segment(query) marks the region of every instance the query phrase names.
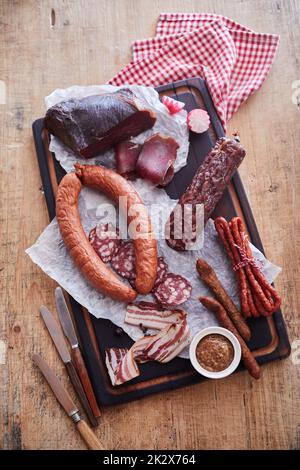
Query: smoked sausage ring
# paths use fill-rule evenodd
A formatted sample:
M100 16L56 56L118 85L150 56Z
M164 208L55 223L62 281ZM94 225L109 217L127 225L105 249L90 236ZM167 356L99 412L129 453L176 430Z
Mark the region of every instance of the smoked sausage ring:
M148 212L142 200L130 182L114 171L101 166L89 165L75 164L76 174L81 181L83 185L100 190L118 205L120 196L126 198L126 208L120 208L127 211L128 224L134 224L139 235L133 239L135 254L136 272L135 287L138 292L142 294L147 294L153 289L157 274L157 243Z
M105 263L104 264L92 247L85 233L80 220L80 215L78 209L78 198L82 187L79 177L74 173L69 173L63 177L58 189L56 200L56 214L58 223L63 240L72 258L76 265L87 279L95 288L100 290L103 294L124 302L131 302L136 298L137 294L132 288L124 284Z
M132 221L140 235L133 240L136 262L136 270L135 289L142 294L148 294L153 288L157 272L157 244L147 209L131 183L113 171L103 167L75 164L76 172L65 175L59 186L56 201L56 214L62 237L75 263L92 285L105 294L115 299L131 303L137 296L136 291L124 284L114 273L98 256L90 244L82 226L78 209L78 199L81 188L81 184L98 189L112 199L115 203L119 203L119 196L126 196L128 219L129 225ZM137 212L133 209L134 216L130 210L134 206L138 207Z

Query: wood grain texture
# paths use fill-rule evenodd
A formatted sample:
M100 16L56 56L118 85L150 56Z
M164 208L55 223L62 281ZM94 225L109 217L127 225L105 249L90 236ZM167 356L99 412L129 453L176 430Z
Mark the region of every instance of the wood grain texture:
M76 84L85 85L105 82L130 60L130 44L134 39L153 36L158 15L162 11L206 11L224 14L256 30L281 34L281 43L275 63L263 87L244 104L230 122L228 134L237 131L247 152L241 171L267 255L284 269L276 284L283 298L283 309L292 342L300 339L299 260L299 217L300 160L298 154L300 143L300 115L296 105L292 103L292 83L299 78L300 4L297 0L163 0L66 0L20 1L1 0L0 5L0 79L5 85L1 84L0 117L0 202L1 238L0 265L1 293L0 340L6 344L5 363L0 365L0 447L6 449L84 449L85 445L38 373L32 368L31 355L35 352L45 356L73 397L71 388L61 363L39 316L38 307L43 303L54 310L54 283L35 266L24 253L24 249L33 243L48 222L31 132L31 122L45 112L43 97L56 88ZM293 354L289 359L265 367L261 381L255 382L244 372L221 382L210 382L148 398L139 402L104 410L96 433L105 448L124 449L154 448L165 449L231 449L283 449L300 448L300 365L292 362ZM50 28L50 15L52 7L55 11L55 25Z

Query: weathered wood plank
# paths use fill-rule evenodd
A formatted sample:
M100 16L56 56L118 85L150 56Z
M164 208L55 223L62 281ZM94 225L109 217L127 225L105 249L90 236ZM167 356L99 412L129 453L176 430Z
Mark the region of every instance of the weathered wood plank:
M81 449L85 446L31 362L32 352L43 353L68 389L72 391L60 362L38 314L38 306L43 302L53 309L53 283L24 255L24 249L34 241L48 221L31 133L31 122L44 113L43 97L55 88L76 84L92 84L105 82L130 60L130 43L135 39L153 35L158 14L162 11L208 11L222 13L257 30L281 34L281 43L277 59L265 84L236 114L229 125L229 132L238 131L248 154L241 171L268 256L284 269L276 285L284 298L283 307L288 323L291 340L300 339L299 306L299 215L300 161L297 154L300 143L300 116L296 105L292 103L292 81L299 79L300 5L296 0L210 1L149 0L25 1L3 0L0 4L0 79L6 84L1 86L0 113L0 207L1 234L0 271L1 292L0 341L5 353L0 363L0 447L8 449ZM139 402L104 410L97 434L107 448L185 448L196 449L219 448L300 448L300 408L299 385L300 365L293 365L290 358L282 362L266 366L261 382L255 383L244 373L223 382L211 382L149 398ZM55 9L55 25L50 27L51 9Z

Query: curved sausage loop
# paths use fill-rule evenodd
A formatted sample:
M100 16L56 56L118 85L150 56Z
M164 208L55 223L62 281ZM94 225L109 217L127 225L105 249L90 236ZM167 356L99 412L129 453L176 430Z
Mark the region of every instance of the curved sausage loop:
M148 212L142 200L130 182L112 170L99 166L77 164L75 164L76 174L81 181L83 185L100 190L117 204L119 203L119 197L125 197L127 202L126 213L128 224L136 227L136 236L133 241L135 250L136 272L135 287L138 292L142 294L148 294L152 289L156 280L157 270L157 243Z
M92 247L85 233L80 220L80 215L78 209L78 199L81 188L81 182L75 173L69 173L63 177L58 189L56 200L56 215L61 234L65 244L74 262L86 278L95 288L100 290L103 294L124 302L131 302L136 298L137 294L133 289L122 282L107 265L103 263Z

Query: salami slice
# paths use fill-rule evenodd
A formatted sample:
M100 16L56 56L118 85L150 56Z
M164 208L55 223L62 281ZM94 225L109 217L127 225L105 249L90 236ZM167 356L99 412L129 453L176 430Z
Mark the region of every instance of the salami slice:
M167 273L162 282L156 287L153 293L158 301L164 306L177 306L183 303L188 300L191 294L192 288L191 284L183 277L179 275L171 273Z
M111 265L116 272L123 277L130 280L134 280L136 276L135 263L135 254L133 242L129 241L130 242L122 242L119 246L117 251L112 258Z
M162 282L167 274L168 270L168 266L165 260L164 261L164 257L158 257L157 274L157 275L153 290Z
M104 224L99 224L90 231L89 236L89 240L94 249L104 263L110 262L112 258L118 247L120 243L119 233L117 228L111 223Z

